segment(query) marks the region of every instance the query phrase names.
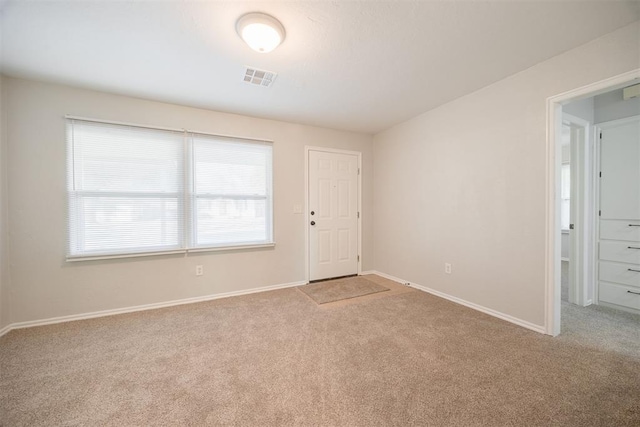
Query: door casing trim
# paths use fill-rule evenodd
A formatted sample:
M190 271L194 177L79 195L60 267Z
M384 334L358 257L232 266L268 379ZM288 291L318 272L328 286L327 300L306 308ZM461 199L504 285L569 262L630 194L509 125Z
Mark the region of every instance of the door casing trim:
M360 214L357 223L357 253L359 257L357 264L357 274L361 276L363 259L362 252L362 177L363 173L362 168L362 153L358 151L353 151L323 147L313 146L305 146L304 153L305 174L304 175L305 199L305 210L304 214L305 222L305 237L304 242L305 264L305 279L308 284L310 281L310 259L309 236L310 231L309 196L309 151L315 151L340 154L355 155L357 158L359 172L357 176L357 209Z

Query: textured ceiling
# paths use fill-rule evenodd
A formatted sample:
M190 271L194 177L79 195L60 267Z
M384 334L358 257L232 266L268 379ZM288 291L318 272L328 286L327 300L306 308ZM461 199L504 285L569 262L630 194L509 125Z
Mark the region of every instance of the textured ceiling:
M8 75L62 83L116 93L241 114L369 133L374 133L506 77L542 61L640 19L640 2L532 1L400 1L256 1L198 1L149 2L145 1L10 1L3 3L0 25L2 33L1 71ZM284 43L269 55L253 52L237 36L234 25L238 17L249 11L264 11L280 19L288 35ZM269 89L244 84L241 80L245 64L279 73L278 78Z

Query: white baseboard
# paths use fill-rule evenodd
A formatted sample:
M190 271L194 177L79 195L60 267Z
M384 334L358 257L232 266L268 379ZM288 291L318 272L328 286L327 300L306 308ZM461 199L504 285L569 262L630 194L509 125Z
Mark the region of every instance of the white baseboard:
M543 326L537 325L480 305L447 294L412 282L389 275L375 270L372 274L376 274L399 283L404 284L409 283L411 287L434 295L462 305L509 322L534 331L539 333L546 334L546 328Z
M12 325L11 324L4 327L5 328L0 329L0 337L1 337L7 333L12 329Z
M72 321L102 317L174 306L208 301L218 299L298 286L308 283L304 281L288 283L268 286L239 291L235 291L190 298L159 303L148 304L117 309L108 310L30 321L9 324L0 330L0 337L12 330L17 329L47 325ZM504 320L540 333L546 333L545 328L514 317L444 293L433 289L374 270L362 271L360 275L375 274L402 284L409 283L411 287L437 296Z
M38 320L14 323L6 326L0 330L0 337L12 330L60 323L115 315L156 309L180 305L202 302L224 298L268 291L298 286L308 283L305 281L298 281L289 283L267 286L245 290L214 294L165 302L148 304L117 309L106 310L94 312Z

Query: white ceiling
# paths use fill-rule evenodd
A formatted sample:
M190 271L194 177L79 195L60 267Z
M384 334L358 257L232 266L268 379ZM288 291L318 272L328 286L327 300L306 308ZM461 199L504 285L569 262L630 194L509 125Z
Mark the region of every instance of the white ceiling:
M589 2L579 1L333 1L185 1L157 2L93 0L88 2L66 1L5 1L0 22L2 34L1 69L4 74L60 83L222 111L368 133L377 132L640 19L640 2L608 1ZM249 49L235 33L236 18L249 11L264 11L276 17L286 26L287 40L271 54L259 54ZM277 72L279 77L269 89L241 82L244 64Z

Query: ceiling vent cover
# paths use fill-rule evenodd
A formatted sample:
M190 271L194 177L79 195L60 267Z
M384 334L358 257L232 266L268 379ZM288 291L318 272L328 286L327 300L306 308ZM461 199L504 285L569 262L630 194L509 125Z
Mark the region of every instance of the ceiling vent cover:
M253 67L245 66L245 72L243 77L243 81L250 84L265 87L270 87L273 83L277 76L277 73L269 71L257 69Z

